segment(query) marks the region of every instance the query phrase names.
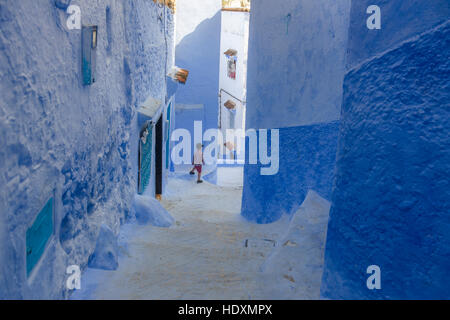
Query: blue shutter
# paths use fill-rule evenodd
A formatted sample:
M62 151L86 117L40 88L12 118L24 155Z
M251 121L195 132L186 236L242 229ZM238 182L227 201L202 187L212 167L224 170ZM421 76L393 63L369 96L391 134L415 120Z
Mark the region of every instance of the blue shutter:
M53 198L51 198L44 207L38 215L33 224L26 232L26 267L28 276L39 261L45 250L47 243L51 236L53 232Z

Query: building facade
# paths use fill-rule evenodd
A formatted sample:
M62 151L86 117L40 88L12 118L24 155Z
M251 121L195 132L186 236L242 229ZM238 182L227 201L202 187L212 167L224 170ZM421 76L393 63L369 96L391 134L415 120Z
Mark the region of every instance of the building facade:
M67 297L69 292L65 284L67 267L75 265L84 270L94 249L101 226L107 226L116 236L122 224L133 219L133 200L139 186L139 148L141 133L145 123L139 123L138 108L151 96L160 101L157 112L166 120L173 97L167 93L166 69L173 65L174 14L171 8L152 1L82 0L33 1L25 0L19 2L7 1L2 3L0 25L1 92L5 93L0 103L0 183L2 187L0 194L0 298L17 299L57 299ZM157 164L154 157L150 159L150 180L154 181ZM146 193L155 194L156 184L149 181ZM166 166L161 167L163 185L167 175ZM151 150L155 155L157 141L153 140ZM171 133L166 131L161 138L165 138ZM165 122L164 129L170 131Z
M247 74L248 46L249 25L250 13L242 10L225 7L222 10L221 52L220 59L219 88L219 127L225 140L224 143L233 144L237 144L233 136L232 141L226 140L227 130L240 130L243 134L245 130L246 98ZM228 156L226 147L222 147L220 157ZM243 161L245 158L244 150L239 150L238 157ZM240 133L240 139L244 139L245 135Z
M206 1L202 0L177 0L176 31L176 59L175 64L180 67L189 70L189 78L186 85L179 86L176 96L176 111L177 117L176 128L188 130L193 138L194 135L194 121L202 122L202 132L208 129L217 128L218 109L217 104L217 97L219 82L220 41L221 19L221 0ZM192 143L192 150L195 144Z
M343 0L339 1L299 1L289 0L280 2L268 0L252 1L250 28L248 67L246 127L254 129L279 129L279 171L276 175L268 176L261 175L261 165L246 164L244 171L244 185L242 209L242 215L249 220L259 223L270 223L276 221L285 213L290 214L296 211L304 200L309 190L313 190L326 199L331 201L331 196L340 118L350 7L350 1Z

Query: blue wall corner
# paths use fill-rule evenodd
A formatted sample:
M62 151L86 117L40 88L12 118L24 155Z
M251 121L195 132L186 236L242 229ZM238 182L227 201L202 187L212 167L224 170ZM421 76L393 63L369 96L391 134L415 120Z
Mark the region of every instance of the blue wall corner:
M277 175L263 177L260 173L261 165L245 165L244 172L244 184L242 210L242 214L246 219L259 223L270 223L279 219L284 213L289 214L300 207L305 198L308 191L312 189L326 199L331 199L331 194L339 128L339 122L335 121L331 123L287 128L280 129L280 140L279 144L280 152L279 171Z
M176 47L176 65L190 71L189 77L187 83L179 86L176 95L177 103L192 105L200 104L204 105L204 116L198 120L203 121L203 129L217 128L218 110L220 48L221 18L221 13L218 9L217 12L210 18L200 21L193 32L183 37ZM200 13L207 7L211 11L218 5L211 3L206 5L203 0L189 4L193 6L197 6L201 7ZM183 16L183 12L180 12L179 20L195 20L196 16ZM181 128L180 125L177 119L177 128ZM186 14L192 14L192 11L186 11Z
M450 169L450 137L448 127L450 116L450 22L443 25L405 43L399 47L367 62L347 75L344 87L344 98L336 170L336 180L333 192L321 294L324 298L335 299L450 299L450 293L450 206L450 194L448 173ZM378 265L381 269L382 290L369 290L366 285L367 275L366 270L369 265Z

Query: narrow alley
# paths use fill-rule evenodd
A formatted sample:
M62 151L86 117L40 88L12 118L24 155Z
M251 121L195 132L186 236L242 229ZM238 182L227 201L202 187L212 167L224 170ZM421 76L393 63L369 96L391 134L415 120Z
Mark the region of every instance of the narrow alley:
M223 187L206 183L194 188L188 178L179 173L169 180L168 190L162 202L164 206L176 221L171 228L159 228L148 225L142 226L132 224L124 226L119 236L120 253L119 258L119 268L115 271L109 271L90 269L83 275L81 289L73 294L72 299L137 299L192 300L205 299L228 300L291 299L319 299L321 269L323 258L326 227L328 215L326 204L318 202L308 208L314 221L298 221L294 218L292 227L302 228L300 235L286 233L291 222L287 216L272 225L259 225L246 222L240 215L242 188L229 186ZM277 265L275 271L273 265L276 261L269 258L280 254L280 247L284 249L300 251L299 264L290 264L286 256L283 257L283 265ZM233 169L227 169L229 174L222 184L235 180ZM301 212L308 217L308 212Z
M64 300L72 303L84 300L184 300L211 300L245 300L245 306L256 308L259 300L354 300L450 300L450 0L0 0L0 300Z

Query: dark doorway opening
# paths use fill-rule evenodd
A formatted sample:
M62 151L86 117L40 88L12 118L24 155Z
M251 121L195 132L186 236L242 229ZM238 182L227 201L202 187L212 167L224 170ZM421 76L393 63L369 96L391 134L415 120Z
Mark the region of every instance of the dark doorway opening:
M155 141L156 139L155 150L155 168L156 172L155 177L155 190L156 196L160 196L162 193L162 189L163 167L163 117L161 116L158 121L155 128L156 134Z

